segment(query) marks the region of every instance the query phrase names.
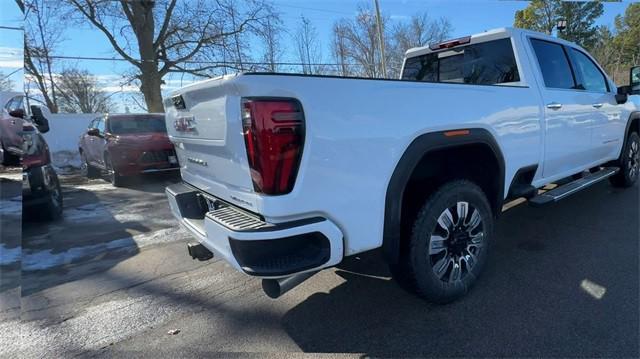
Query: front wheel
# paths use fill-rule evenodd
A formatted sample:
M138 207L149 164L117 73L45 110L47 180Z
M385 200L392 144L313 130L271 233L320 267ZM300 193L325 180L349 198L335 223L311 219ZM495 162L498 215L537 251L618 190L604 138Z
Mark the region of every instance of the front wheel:
M88 161L84 152L81 152L81 174L89 179L98 178L99 176L100 171L96 168L92 166L88 163Z
M410 238L407 270L412 289L420 296L432 302L447 303L455 300L466 294L478 278L485 265L493 229L493 215L488 201L483 191L475 184L466 180L458 180L443 185L428 198L416 218Z
M626 188L634 185L638 178L640 169L640 137L637 132L632 132L628 138L623 149L621 157L619 161L620 171L614 176L610 177L610 181L613 186Z
M109 155L105 154L104 160L107 173L107 177L108 179L114 187L122 187L125 183L125 179L113 165Z

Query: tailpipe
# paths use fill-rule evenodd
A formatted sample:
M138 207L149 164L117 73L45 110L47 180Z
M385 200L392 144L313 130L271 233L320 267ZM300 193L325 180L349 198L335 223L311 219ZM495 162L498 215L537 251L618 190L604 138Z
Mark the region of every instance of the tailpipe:
M308 279L312 276L318 272L305 272L288 277L284 278L276 279L262 279L262 287L265 294L272 299L276 299L297 286Z
M210 251L203 245L199 243L188 243L187 246L188 252L192 259L197 259L200 261L205 261L210 259L213 258L213 253Z

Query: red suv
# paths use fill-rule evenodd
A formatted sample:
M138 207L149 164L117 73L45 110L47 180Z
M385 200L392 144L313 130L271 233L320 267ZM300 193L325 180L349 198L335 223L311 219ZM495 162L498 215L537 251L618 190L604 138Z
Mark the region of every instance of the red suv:
M168 140L164 114L122 114L120 115L108 115L94 119L90 124L85 134L81 136L79 144L83 173L90 178L96 178L104 171L113 185L117 187L122 186L126 177L139 174L180 170L173 144Z

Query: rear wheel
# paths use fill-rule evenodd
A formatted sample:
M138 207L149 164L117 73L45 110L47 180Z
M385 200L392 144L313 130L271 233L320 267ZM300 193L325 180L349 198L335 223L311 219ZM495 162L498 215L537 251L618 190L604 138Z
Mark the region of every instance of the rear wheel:
M20 157L6 150L3 145L3 161L2 165L7 167L20 166Z
M85 152L80 152L81 158L81 169L82 175L90 179L97 178L98 178L100 173L99 170L89 164L85 154L83 153Z
M48 195L47 202L45 203L44 208L43 214L46 218L51 220L59 218L62 214L63 208L63 199L61 187L57 176L54 176L50 179L56 182Z
M124 186L125 182L124 176L120 175L119 171L114 167L109 155L105 153L104 160L107 173L107 177L114 187L120 187Z
M640 137L637 132L632 132L625 143L619 163L620 171L614 176L610 177L610 181L613 186L626 188L634 185L638 178L640 169Z
M493 228L493 218L489 203L483 191L475 184L466 180L458 180L443 185L428 198L416 218L411 235L403 271L404 281L420 296L435 303L446 303L456 300L468 292L484 268L488 253L489 243Z

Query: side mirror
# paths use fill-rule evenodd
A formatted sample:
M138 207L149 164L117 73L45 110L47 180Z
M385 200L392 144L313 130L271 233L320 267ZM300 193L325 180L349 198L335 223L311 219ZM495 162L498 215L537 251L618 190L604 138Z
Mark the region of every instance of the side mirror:
M622 86L617 88L617 93L615 96L616 101L618 104L622 104L626 103L628 99L628 95L630 91L630 86Z
M19 118L23 119L25 115L24 109L19 109L21 108L10 111L9 114L10 116L15 118Z
M43 108L37 105L32 105L31 108L32 116L32 120L33 122L41 133L45 133L49 131L49 123L43 112ZM47 111L48 113L48 108Z
M92 136L94 136L99 137L100 135L99 130L96 128L91 128L87 130L87 135Z
M629 94L640 94L640 66L635 66L630 69L630 89Z

